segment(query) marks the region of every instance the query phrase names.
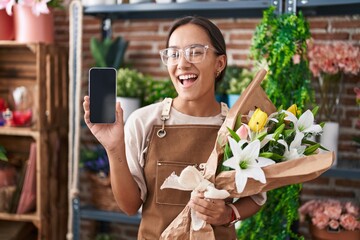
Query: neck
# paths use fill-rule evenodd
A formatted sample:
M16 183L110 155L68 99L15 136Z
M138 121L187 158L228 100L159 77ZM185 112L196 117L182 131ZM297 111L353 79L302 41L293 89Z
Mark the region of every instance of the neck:
M214 98L211 100L202 101L194 100L183 100L178 97L174 99L173 106L175 109L187 115L198 117L209 117L218 115L221 111L221 107L219 103Z

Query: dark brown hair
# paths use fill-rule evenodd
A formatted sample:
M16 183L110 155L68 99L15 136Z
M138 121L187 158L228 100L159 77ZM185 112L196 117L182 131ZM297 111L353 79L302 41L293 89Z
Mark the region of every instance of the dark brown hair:
M203 17L197 16L186 16L176 21L172 26L169 31L166 43L166 47L170 46L169 45L169 40L173 32L179 27L190 23L196 25L200 27L206 31L211 42L216 51L217 56L224 55L226 56L226 46L224 38L219 28L213 23L209 20ZM227 63L226 61L225 67L219 76L216 77L216 81L214 82L218 82L222 80L226 71Z

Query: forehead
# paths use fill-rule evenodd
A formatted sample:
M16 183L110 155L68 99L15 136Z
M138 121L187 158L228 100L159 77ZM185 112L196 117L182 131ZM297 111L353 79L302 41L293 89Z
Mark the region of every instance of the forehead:
M201 27L197 25L193 24L187 24L179 27L172 33L169 39L169 46L184 47L193 44L201 44L205 45L211 43L210 39L206 31Z

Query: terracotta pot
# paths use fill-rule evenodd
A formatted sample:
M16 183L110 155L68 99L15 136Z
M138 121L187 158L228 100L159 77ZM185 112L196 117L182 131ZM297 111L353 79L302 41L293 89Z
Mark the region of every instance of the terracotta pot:
M329 231L326 229L320 229L312 225L310 225L310 232L313 240L359 240L360 238L360 230L352 231Z
M30 7L20 5L15 3L14 8L15 36L15 40L19 42L25 42L23 43L33 42L54 43L54 27L53 14L51 10L49 14L41 14L38 16L34 15Z
M0 10L0 40L13 40L14 38L14 23L13 16L9 16L6 12L5 9L1 9L3 10Z

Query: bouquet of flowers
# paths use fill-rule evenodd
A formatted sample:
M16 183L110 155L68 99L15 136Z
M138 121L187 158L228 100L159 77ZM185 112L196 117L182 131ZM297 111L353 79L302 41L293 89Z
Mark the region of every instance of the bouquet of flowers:
M314 114L309 110L300 115L296 109L296 104L286 111L281 108L277 110L268 98L260 85L266 74L266 70L261 70L229 111L227 116L219 131L215 146L206 164L204 174L191 167L185 168L178 177L173 173L163 184L161 188L172 188L190 191L203 191L206 198L213 198L224 199L228 197L239 198L256 194L284 186L311 180L317 177L331 166L334 158L333 153L315 154L320 145L307 139L314 134L318 134L322 131L322 127L314 123ZM162 234L160 239L169 239L183 237L189 239L196 234L199 239L215 239L211 225L196 218L189 208L185 207L183 211L174 220Z
M60 7L61 5L61 0L3 0L1 1L0 2L0 10L5 8L8 15L11 16L12 14L12 7L16 4L18 4L26 6L31 7L32 11L34 15L38 16L41 14L49 14L49 12L50 12L48 7Z
M310 45L308 55L309 57L310 69L314 76L319 76L321 72L331 74L335 74L341 71L345 73L348 73L356 75L360 72L360 48L350 44L342 42L335 42L337 43L322 45Z
M312 200L308 201L299 208L299 212L302 221L308 220L315 226L320 229L326 229L332 231L348 230L351 231L360 230L359 211L359 207L350 202L342 202L335 200L329 199L327 200Z

